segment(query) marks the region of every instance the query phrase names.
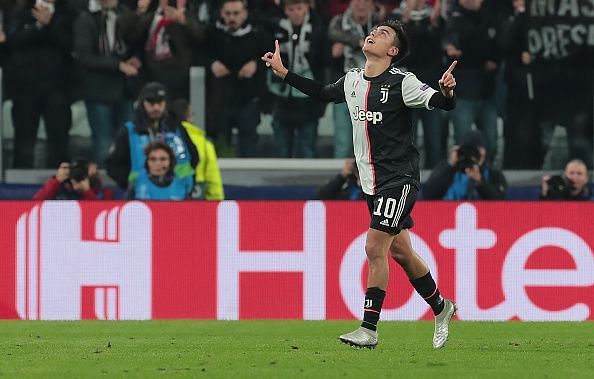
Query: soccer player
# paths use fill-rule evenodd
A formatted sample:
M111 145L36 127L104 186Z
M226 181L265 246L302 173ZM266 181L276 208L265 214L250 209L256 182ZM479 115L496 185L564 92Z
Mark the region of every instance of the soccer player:
M384 21L374 28L365 39L362 49L366 57L365 67L350 70L335 83L327 85L302 77L289 71L282 63L278 41L275 42L275 51L266 53L262 58L274 73L290 85L309 95L325 101L346 102L352 117L354 150L363 190L366 194L371 220L365 247L369 269L362 324L357 330L339 337L342 342L359 347L374 348L378 342L377 326L389 278L388 250L398 264L403 268L415 289L431 307L435 316L434 348L442 348L447 340L449 323L457 308L453 302L442 297L432 277L426 264L412 248L408 230L413 224L410 214L415 202L420 183L418 162L419 154L413 142L413 126L411 120L411 108L440 108L448 111L455 107L454 89L456 82L452 72L457 62L453 62L439 81L440 92L435 90L420 81L411 73L401 71L392 65L407 55L409 43L401 23L394 21Z

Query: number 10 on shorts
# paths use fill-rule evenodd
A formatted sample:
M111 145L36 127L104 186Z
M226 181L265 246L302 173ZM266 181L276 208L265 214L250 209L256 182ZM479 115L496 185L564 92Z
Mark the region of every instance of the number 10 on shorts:
M374 210L373 214L376 216L382 216L391 220L394 216L397 208L397 203L396 199L388 197L384 198L383 196L378 198L377 205ZM381 210L383 206L383 211ZM384 201L385 198L385 203Z

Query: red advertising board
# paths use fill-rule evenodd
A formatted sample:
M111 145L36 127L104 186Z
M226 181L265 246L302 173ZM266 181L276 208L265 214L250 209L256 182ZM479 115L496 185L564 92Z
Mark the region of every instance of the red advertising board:
M357 202L148 202L52 202L0 202L0 319L25 319L352 319L361 317L366 275L364 244L369 221L366 204ZM488 202L484 203L424 202L416 204L413 215L416 225L411 231L413 246L429 265L442 293L458 303L458 318L465 320L577 320L594 319L594 235L590 221L594 216L594 203ZM412 320L430 318L429 308L413 290L402 270L392 261L390 283L382 314L384 320Z

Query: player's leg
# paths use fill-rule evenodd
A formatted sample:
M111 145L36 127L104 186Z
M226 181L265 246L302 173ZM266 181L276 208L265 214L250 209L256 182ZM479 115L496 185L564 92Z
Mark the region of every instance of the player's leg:
M353 345L363 347L374 347L377 343L377 327L389 278L389 250L395 235L403 228L403 220L408 218L416 197L417 191L415 186L407 184L367 198L368 206L371 217L370 228L368 232L365 249L368 263L368 279L364 307L364 317L360 328L353 332L340 336L341 341Z
M455 304L451 301L442 297L438 288L432 277L428 267L421 257L415 252L412 246L408 229L403 229L394 239L390 247L390 253L393 259L403 268L416 291L431 307L435 316L435 329L433 341L434 348L440 348L444 346L449 334L449 323L456 310Z
M367 234L365 249L368 265L368 274L367 287L364 304L364 313L363 320L360 327L353 332L340 336L340 340L345 343L356 346L372 348L377 345L377 324L379 320L389 278L389 259L388 252L391 244L394 237L388 233L370 228Z

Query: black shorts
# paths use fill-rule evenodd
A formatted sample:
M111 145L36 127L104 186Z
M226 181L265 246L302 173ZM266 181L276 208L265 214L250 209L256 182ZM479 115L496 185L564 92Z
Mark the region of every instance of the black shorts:
M383 191L374 195L366 195L369 212L371 216L370 228L385 232L392 235L396 235L403 229L410 229L414 224L410 214L416 201L418 190L414 185L406 184Z

